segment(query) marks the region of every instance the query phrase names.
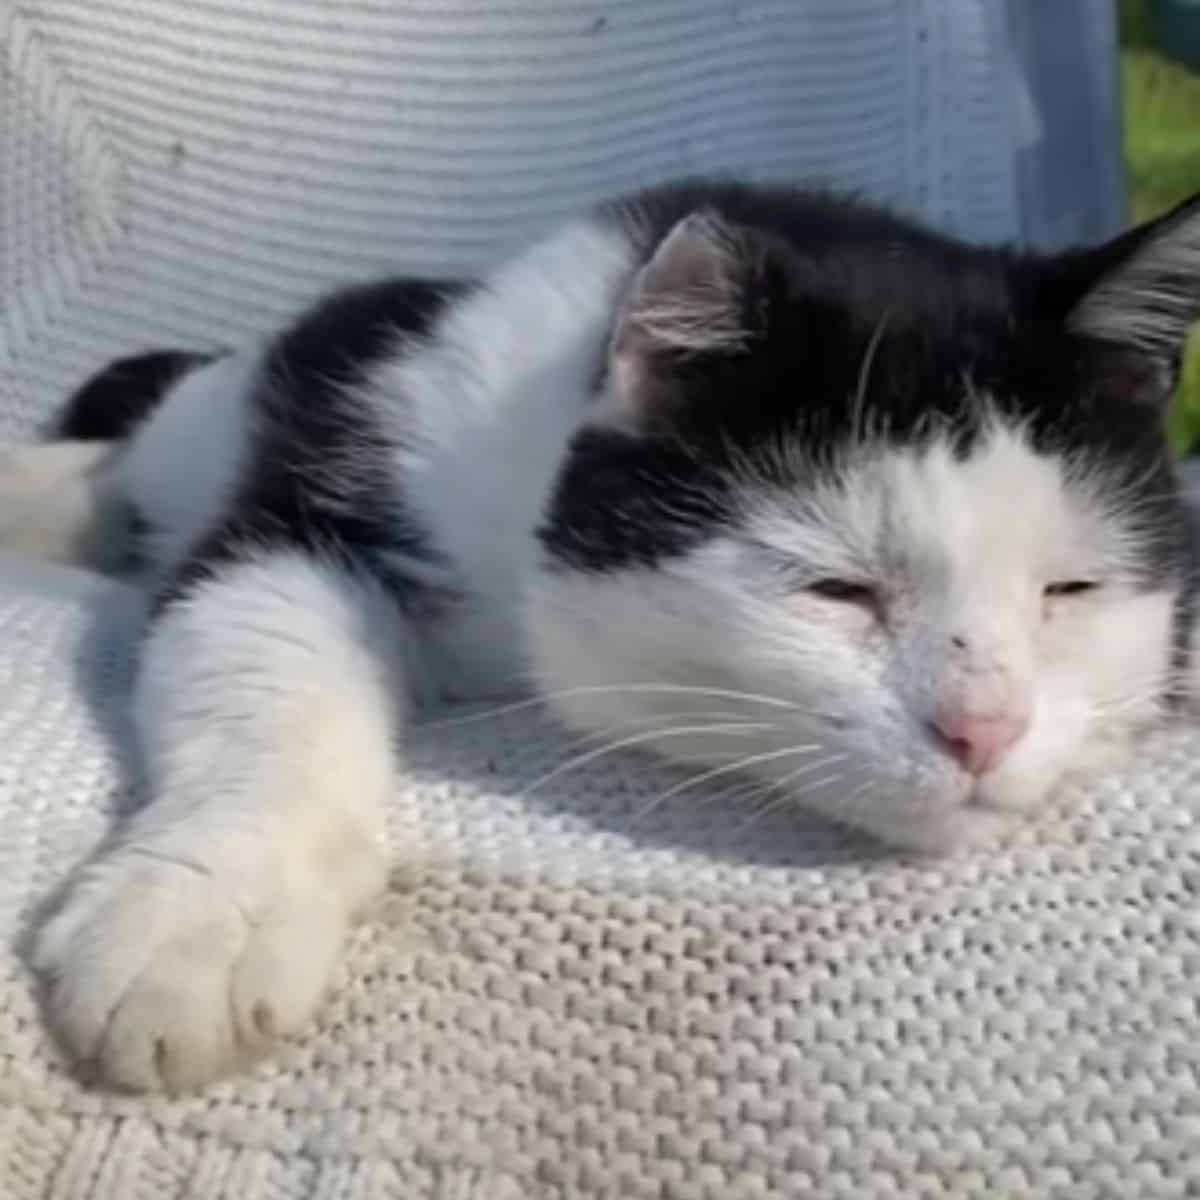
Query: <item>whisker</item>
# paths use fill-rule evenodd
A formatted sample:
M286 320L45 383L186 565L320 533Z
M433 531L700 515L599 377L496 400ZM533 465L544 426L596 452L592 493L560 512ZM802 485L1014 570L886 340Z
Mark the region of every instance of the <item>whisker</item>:
M1090 706L1089 713L1095 716L1106 716L1146 704L1161 703L1164 698L1161 689L1154 689L1142 693L1124 697L1119 700L1095 703Z
M437 729L469 724L500 717L546 704L555 699L563 699L578 696L617 694L665 694L702 696L740 701L793 711L803 711L800 705L775 697L729 689L687 685L644 682L640 683L585 686L554 691L495 707L483 712L436 720L418 722L421 729Z
M711 780L733 772L788 756L804 753L810 753L821 748L818 744L810 743L762 753L742 759L737 762L717 767L675 785L662 794L659 799L664 801L693 787L699 786Z
M860 782L858 786L840 799L839 806L841 813L836 816L831 813L822 814L842 828L848 828L853 825L855 809L861 809L860 802L864 796L870 796L875 789L878 781L871 776ZM827 786L845 777L844 773L813 781L804 789L790 798L803 805L805 796L818 788Z
M749 814L747 818L735 827L735 832L743 832L764 819L768 814L793 801L794 797L789 794L784 793Z
M786 793L773 800L755 812L737 828L740 832L762 819L771 812L786 804L798 803L803 807L803 797L820 788L837 782L845 777L844 772L831 774L815 781L798 793Z
M645 806L634 815L633 821L639 821L671 798L682 792L718 777L733 773L739 773L750 767L800 753L807 753L821 747L808 744L764 752L738 758L734 761L705 771L698 776L690 777L651 799Z
M1166 710L1166 697L1158 689L1112 701L1089 704L1087 712L1088 719L1093 721L1098 720L1102 721L1142 707L1147 708L1146 717L1154 717Z
M870 793L876 782L871 778L866 778L851 793L842 800L842 807L846 810L847 814L851 813L863 796Z
M711 721L739 721L745 719L745 714L731 711L703 711L678 710L666 713L643 715L612 723L604 728L585 733L567 743L568 750L585 746L590 743L607 738L624 730L629 730L658 723L667 724L685 719Z
M741 713L716 711L709 712L677 711L672 713L644 716L615 723L604 729L591 732L567 742L563 749L568 753L575 753L624 731L652 724L666 724L683 719L739 722ZM734 751L720 752L709 749L702 760L706 766L715 758L734 759L741 757L740 753ZM661 763L649 764L643 773L653 779L662 773ZM772 728L764 723L764 733Z
M775 800L771 801L764 807L755 811L739 828L743 828L750 825L781 805L795 801L816 787L842 777L842 774L824 777L797 794L787 790L794 781L807 773L846 759L846 753L838 753L813 762L803 764L799 767L789 772L770 786L765 795L780 791L784 793Z
M607 754L649 743L656 739L718 733L728 735L763 731L773 726L756 723L738 722L718 725L708 724L677 727L640 733L626 737L576 756L559 765L533 782L526 790L526 794L530 794L559 776L593 761Z
M864 430L862 421L871 372L876 354L891 315L889 310L884 312L873 331L861 361L856 390L851 411L851 435L856 442L863 440Z
M744 780L698 798L696 802L730 804L738 805L758 800L771 791L772 785L766 780L755 778L748 784Z
M797 801L802 801L804 797L811 793L845 778L845 772L837 772L811 781L800 791L791 795L790 799Z
M699 798L698 803L737 803L757 797L762 794L768 785L761 780L755 779L747 783L744 779L712 794ZM662 795L656 795L634 812L626 824L626 830L632 830L660 807L664 799Z
M657 810L668 800L670 793L656 793L630 817L628 825L632 827L641 822ZM703 798L704 802L712 802L731 798L742 793L749 795L756 793L764 786L762 781L756 780L749 786L743 781L728 790L728 794L719 793ZM727 766L730 773L740 773L745 767L745 756L733 756L734 760Z

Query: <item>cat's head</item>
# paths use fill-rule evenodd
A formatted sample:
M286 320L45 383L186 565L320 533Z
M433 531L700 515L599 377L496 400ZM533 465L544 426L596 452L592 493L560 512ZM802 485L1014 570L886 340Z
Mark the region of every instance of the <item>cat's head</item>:
M1200 315L1200 204L1097 248L1044 259L952 243L873 210L829 199L731 190L660 198L640 227L647 255L620 306L595 419L574 439L542 532L545 563L534 590L530 627L539 681L568 723L686 760L714 780L744 763L780 801L788 795L900 845L938 849L975 836L1038 804L1057 781L1160 711L1178 673L1191 572L1176 478L1164 440L1164 417L1189 323Z

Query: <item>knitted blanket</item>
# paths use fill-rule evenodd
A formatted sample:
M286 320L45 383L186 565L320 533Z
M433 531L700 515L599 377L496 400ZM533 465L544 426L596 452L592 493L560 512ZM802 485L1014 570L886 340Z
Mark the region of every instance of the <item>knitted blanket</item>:
M902 862L781 807L758 814L717 786L662 796L680 778L642 758L613 754L545 778L579 751L534 708L436 717L412 734L390 814L399 861L393 888L355 935L331 996L309 1036L251 1074L184 1099L114 1097L88 1090L68 1072L43 1032L22 945L39 908L133 799L121 709L139 607L129 591L80 572L0 560L0 1200L468 1200L969 1197L1160 1197L1200 1194L1200 823L1200 762L1187 729L1150 738L1129 771L1067 794L1003 849L934 862ZM0 440L26 438L71 385L114 353L161 344L213 345L268 327L331 281L385 270L473 270L556 216L601 193L700 168L782 178L835 177L980 238L1020 232L1018 137L1003 6L990 0L749 0L345 0L0 0Z
M135 1200L585 1197L1185 1196L1200 1186L1200 919L1200 765L1190 731L1157 736L1128 773L1067 796L1004 850L905 865L780 809L758 817L720 792L681 793L655 804L672 779L648 762L615 755L531 788L572 751L533 711L444 719L414 732L392 814L400 865L393 890L358 932L315 1030L276 1061L192 1099L121 1099L88 1092L63 1071L38 1022L34 990L17 953L28 922L71 864L95 845L128 796L113 750L136 605L126 592L70 570L6 564L0 572L0 1190L5 1200Z

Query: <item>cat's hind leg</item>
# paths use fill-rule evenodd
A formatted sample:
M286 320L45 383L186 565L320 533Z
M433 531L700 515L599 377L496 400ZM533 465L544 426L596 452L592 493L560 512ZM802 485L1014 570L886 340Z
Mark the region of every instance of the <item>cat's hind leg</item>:
M127 452L140 441L148 428L189 426L175 414L165 422L160 415L166 401L178 391L184 403L199 410L189 417L194 431L188 439L171 434L177 450L185 450L180 441L190 441L190 452L162 455L162 432L156 432L151 452L177 492L186 493L188 478L197 474L196 466L225 451L196 437L195 430L215 425L205 410L205 395L226 387L230 373L223 368L209 369L210 357L171 350L118 359L89 379L72 395L50 428L48 441L0 450L0 550L40 559L77 565L109 573L121 572L131 563L139 528L139 508L153 507L157 497L133 494L148 491L127 468ZM146 474L147 453L143 450L136 457L137 474Z
M0 451L0 550L36 559L84 566L111 574L122 569L128 557L133 537L133 513L122 496L115 459L119 446L116 442L71 440Z

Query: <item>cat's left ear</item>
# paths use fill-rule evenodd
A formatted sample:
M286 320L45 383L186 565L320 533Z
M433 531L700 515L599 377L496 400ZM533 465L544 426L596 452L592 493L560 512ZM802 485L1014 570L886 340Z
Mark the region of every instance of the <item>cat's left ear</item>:
M1115 377L1109 382L1131 401L1165 407L1176 384L1190 327L1200 318L1200 196L1196 196L1155 220L1137 227L1096 248L1068 253L1053 262L1050 294L1065 319L1068 329L1099 342L1101 359L1110 366Z
M745 233L710 211L697 211L675 224L633 280L617 317L609 349L608 374L603 420L641 430L669 423L675 394L674 375L682 363L744 353L753 334L746 321L746 294L752 263Z

